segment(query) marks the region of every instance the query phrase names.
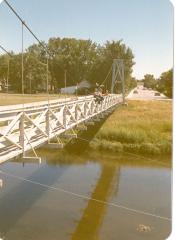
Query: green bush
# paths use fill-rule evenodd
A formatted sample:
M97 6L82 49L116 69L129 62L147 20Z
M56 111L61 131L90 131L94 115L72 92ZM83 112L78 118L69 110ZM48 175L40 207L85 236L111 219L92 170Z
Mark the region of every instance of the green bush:
M159 151L163 154L171 154L172 152L172 143L170 142L165 142L163 143L164 142L157 144L157 147L161 150Z
M160 150L155 144L149 143L144 143L140 145L140 153L152 155L156 155L160 154Z
M141 129L131 129L125 128L121 127L123 128L119 128L116 130L111 131L111 130L106 131L102 131L98 133L96 137L99 139L105 139L109 141L116 141L122 143L140 143L146 140L147 138L147 136L145 132Z

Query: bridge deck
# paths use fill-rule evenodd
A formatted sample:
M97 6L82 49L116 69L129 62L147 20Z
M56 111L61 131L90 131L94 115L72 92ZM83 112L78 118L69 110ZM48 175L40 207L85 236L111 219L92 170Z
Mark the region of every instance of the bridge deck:
M57 140L58 146L61 142L59 136L66 131L72 129L76 126L82 123L92 122L101 115L111 108L117 105L122 103L122 99L120 95L112 94L104 97L104 100L100 104L96 103L93 96L80 97L75 99L69 99L56 101L56 100L42 102L22 105L23 104L17 105L0 107L0 163L9 160L22 154L23 157L25 157L25 153L30 150L34 150L33 151L36 156L36 154L34 149L39 147L44 144L49 143L53 139Z

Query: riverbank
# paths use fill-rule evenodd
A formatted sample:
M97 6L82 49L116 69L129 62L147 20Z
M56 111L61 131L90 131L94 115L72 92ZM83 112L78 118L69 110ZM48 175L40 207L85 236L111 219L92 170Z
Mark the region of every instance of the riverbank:
M151 155L159 155L163 154L166 155L170 155L172 151L172 101L134 101L129 101L127 106L122 106L117 109L106 121L100 129L93 140L90 144L90 147L94 149L117 152L128 152L140 154Z

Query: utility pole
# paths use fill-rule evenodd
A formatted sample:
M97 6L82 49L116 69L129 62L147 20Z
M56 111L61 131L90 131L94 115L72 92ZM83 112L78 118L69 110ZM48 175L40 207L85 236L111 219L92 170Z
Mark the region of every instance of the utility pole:
M46 81L47 83L46 82L47 86L47 94L49 94L49 62L48 55L47 53L47 57L46 70L46 75L47 73L46 77Z
M32 79L31 72L29 76L30 82L30 94L32 94L32 84L31 81L32 81L31 77Z
M4 47L0 45L0 49L2 49L8 56L8 60L7 73L7 79L6 83L7 87L7 94L8 92L9 78L10 64L10 59L12 56Z
M7 94L9 90L9 75L10 63L10 59L8 57L8 63L7 76Z
M67 70L65 70L64 73L64 78L65 90L66 92L67 80Z

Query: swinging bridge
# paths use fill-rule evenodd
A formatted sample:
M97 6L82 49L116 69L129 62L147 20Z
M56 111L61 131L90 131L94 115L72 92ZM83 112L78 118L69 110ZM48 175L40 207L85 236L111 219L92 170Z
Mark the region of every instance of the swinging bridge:
M46 81L48 100L43 102L30 103L26 104L23 103L19 105L3 106L0 107L0 163L7 161L16 157L21 157L25 159L40 159L37 155L35 149L43 145L44 145L50 148L63 148L64 145L62 139L66 138L70 139L77 138L77 130L88 130L88 125L93 125L98 121L110 114L118 106L125 103L124 69L124 63L122 59L114 59L109 72L102 84L105 82L111 71L112 75L111 93L105 95L100 103L96 101L93 95L71 98L67 98L60 100L49 100L49 84L48 75L49 69L48 65L49 57L49 49L42 43L9 3L5 0L3 0L21 22L22 32L21 39L22 49L21 54L22 58L21 77L21 82L22 96L24 96L24 58L23 60L24 50L23 29L26 28L43 48L46 52ZM0 48L8 55L7 88L7 92L8 94L9 66L10 58L13 57L5 48L0 45ZM120 83L122 87L122 94L114 94L114 90L116 83ZM33 152L33 156L28 155L29 150ZM66 75L65 77L65 88L66 86Z

